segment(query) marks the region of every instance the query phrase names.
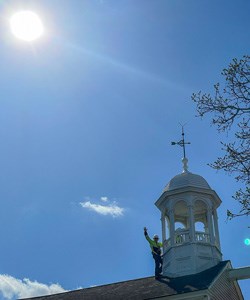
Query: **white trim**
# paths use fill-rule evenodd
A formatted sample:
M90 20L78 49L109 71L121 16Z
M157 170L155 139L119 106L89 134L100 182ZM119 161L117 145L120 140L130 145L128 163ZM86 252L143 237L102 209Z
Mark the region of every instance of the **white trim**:
M208 195L212 196L213 202L215 202L215 208L217 209L220 205L222 201L221 200L218 195L214 190L200 188L188 186L187 187L183 187L178 189L163 192L159 199L155 202L155 205L161 210L162 201L163 203L167 197L168 198L171 196L176 196L180 197L181 194L185 194L188 192L196 193L201 194Z
M207 194L206 196L202 195L198 196L199 195L195 195L193 199L193 203L195 207L195 203L199 201L203 202L206 206L206 210L210 208L210 204L209 201L211 201L211 200L210 198L208 202L208 199Z

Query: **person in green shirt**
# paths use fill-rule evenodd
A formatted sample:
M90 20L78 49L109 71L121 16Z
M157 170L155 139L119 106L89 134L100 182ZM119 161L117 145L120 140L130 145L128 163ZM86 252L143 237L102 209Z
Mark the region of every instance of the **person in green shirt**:
M162 270L162 264L163 264L162 260L161 251L162 244L163 243L159 242L159 238L158 235L154 235L153 238L153 240L148 236L147 229L148 228L144 227L144 233L145 237L149 243L151 248L152 254L155 261L155 278L157 279L161 276Z

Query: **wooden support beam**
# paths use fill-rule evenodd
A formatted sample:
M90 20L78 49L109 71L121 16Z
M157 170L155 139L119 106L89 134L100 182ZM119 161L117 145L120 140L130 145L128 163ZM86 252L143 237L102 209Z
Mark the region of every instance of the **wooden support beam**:
M245 267L234 269L232 269L228 270L229 275L229 279L231 280L235 280L250 279L250 265L249 267Z

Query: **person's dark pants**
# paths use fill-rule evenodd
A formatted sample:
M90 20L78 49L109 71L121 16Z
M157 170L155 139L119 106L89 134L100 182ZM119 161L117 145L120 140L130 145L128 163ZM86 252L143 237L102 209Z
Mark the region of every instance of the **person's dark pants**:
M162 257L159 255L153 253L153 257L155 261L155 277L159 277L159 276L162 272Z

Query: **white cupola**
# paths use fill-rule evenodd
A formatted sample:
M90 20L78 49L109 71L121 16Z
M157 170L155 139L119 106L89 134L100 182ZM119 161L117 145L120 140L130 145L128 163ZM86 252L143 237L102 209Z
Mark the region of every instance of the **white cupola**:
M161 212L163 250L163 275L171 277L176 277L193 274L197 273L210 268L218 264L222 259L222 255L220 249L220 243L218 225L217 209L221 203L220 198L203 177L189 172L187 165L188 160L184 156L183 163L183 172L171 179L165 188L162 194L155 204Z

